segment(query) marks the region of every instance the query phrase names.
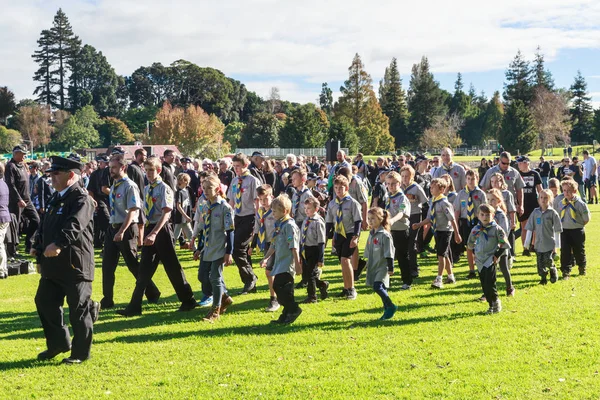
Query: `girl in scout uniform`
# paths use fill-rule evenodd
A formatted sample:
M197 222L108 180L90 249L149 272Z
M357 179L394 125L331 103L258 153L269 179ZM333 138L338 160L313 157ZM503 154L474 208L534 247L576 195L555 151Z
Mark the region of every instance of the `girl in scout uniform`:
M401 188L410 202L410 218L409 216L410 225L418 223L423 219L423 204L427 205L428 198L423 187L414 181L415 171L410 165L405 165L400 170L401 181L402 183ZM419 271L417 259L417 255L420 247L423 247L424 243L422 230L415 230L409 229L409 261L413 278L418 277Z
M527 249L532 241L533 234L535 234L534 249L536 253L538 273L541 278L539 284L545 285L547 281L548 270L550 273L550 279L551 283L557 282L557 270L552 259L555 253L555 249L560 248L560 234L562 231L562 225L560 217L556 211L551 206L553 198L551 190L545 189L540 192L538 199L538 203L540 207L534 209L527 222L525 229L527 232L524 245Z
M514 195L508 188L506 181L501 173L498 172L491 175L490 180L491 188L497 189L501 191L506 208L509 224L509 231L507 231L510 247L511 245L511 258L514 258L515 254L515 235L516 213L516 204Z
M487 198L489 205L493 207L495 211L493 218L496 223L507 233L510 229L510 225L506 213L507 209L504 203L502 192L498 189L490 189L487 193ZM514 296L515 290L512 281L510 270L512 266L512 258L509 253L508 255L504 254L499 258L498 263L505 280L507 296Z
M367 265L366 284L371 287L381 298L384 308L384 312L380 319L381 320L391 319L397 310L397 306L392 301L387 291L390 284L390 280L389 276L393 274L394 266L394 256L395 250L392 236L389 231L390 227L389 219L389 213L385 210L377 207L369 209L367 217L369 227L371 228L365 249L364 254L367 259Z
M450 247L450 243L453 235L456 243L461 243L462 239L460 235L454 214L454 210L452 205L444 194L448 184L445 178L437 178L432 180L430 188L432 197L429 203L429 217L419 223L412 225L412 229L416 230L425 225L430 224L433 230L436 242L436 251L438 258L438 272L437 276L432 284L432 288L443 288L442 277L445 269L448 275L446 283L455 283L456 280L453 274Z
M409 227L410 223L409 217L411 208L409 200L401 188L401 176L395 171L389 173L386 179L389 191L389 195L386 202L385 209L388 213L391 227L391 234L395 251L395 258L398 262L400 268L403 285L400 289L404 290L410 289L413 282L413 277L411 267L409 261L410 233Z

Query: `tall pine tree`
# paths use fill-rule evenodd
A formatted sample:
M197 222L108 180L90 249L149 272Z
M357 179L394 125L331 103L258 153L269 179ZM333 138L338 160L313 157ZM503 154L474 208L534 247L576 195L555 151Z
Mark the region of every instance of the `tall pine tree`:
M57 87L58 104L60 109L65 109L66 103L66 96L68 85L68 68L75 59L81 46L81 41L74 33L66 15L60 8L54 18L53 26L50 30L52 43L51 52L56 62L57 69L52 73L55 74L58 88Z
M341 96L334 106L334 114L337 119L345 118L352 122L358 136L360 150L368 154L389 151L394 148L394 141L389 132L389 118L383 114L372 87L372 80L370 76L364 69L360 56L356 54L349 69L349 78L340 89Z
M532 70L532 84L533 88L537 88L542 87L550 91L554 91L554 81L551 72L545 68L544 56L541 52L540 46L538 46L535 53L534 64Z
M467 112L471 103L472 98L463 91L462 74L458 72L457 79L455 83L455 91L453 95L450 103L449 112L451 114L457 114L460 118L464 119Z
M32 56L35 62L39 65L39 69L35 73L33 78L38 84L33 93L36 97L37 101L57 108L57 95L55 91L55 86L57 82L53 71L55 59L54 55L51 51L52 43L52 34L50 30L42 30L40 37L37 42L39 47Z
M328 85L325 81L322 85L322 90L319 96L319 104L321 109L330 117L333 109L333 98L332 91Z
M592 140L592 132L593 110L591 103L591 98L588 94L587 89L587 84L579 69L574 82L570 88L572 99L572 105L570 110L572 127L571 132L571 140L575 142L587 142Z
M445 115L447 109L445 105L445 97L429 68L429 63L427 57L422 57L420 64L413 65L408 93L408 112L410 113L409 122L409 131L411 139L407 144L412 147L417 144L426 129L432 126L436 119L441 116Z
M504 84L504 98L507 103L517 100L522 101L527 107L532 99L531 76L531 69L528 61L525 60L520 50L511 62L505 75L507 80Z
M402 83L397 64L396 58L393 58L389 67L386 69L384 79L380 81L379 94L379 102L383 112L389 119L390 133L394 138L396 147L401 147L402 143L407 143L410 139L408 132L408 120L409 116L406 101L406 94L402 87Z
M503 147L509 151L515 153L525 154L534 148L537 138L534 120L529 110L522 100L514 100L509 103L505 112L503 122L500 131L499 140Z

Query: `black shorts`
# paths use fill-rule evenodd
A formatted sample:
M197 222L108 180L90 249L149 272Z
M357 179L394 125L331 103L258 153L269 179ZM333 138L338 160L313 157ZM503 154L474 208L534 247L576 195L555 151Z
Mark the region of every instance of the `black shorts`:
M270 257L265 268L269 272L273 270L274 264L274 255ZM267 253L270 247L270 242L266 242L265 244L264 253L265 255Z
M335 239L335 247L338 258L341 260L341 258L351 258L357 248L350 248L350 244L352 240L353 234L347 234L347 237L345 238L339 234Z
M437 256L448 257L450 258L450 243L452 239L453 235L453 231L435 231L436 252Z
M463 218L462 217L459 221L459 232L461 236L462 240L462 244L466 246L469 237L471 232L472 228L479 223L478 219L474 219L472 224L469 224L468 220Z
M518 215L518 212L517 214L517 218L519 222L522 222L527 221L535 208L535 207L531 209L528 209L524 208L524 212L522 215Z
M598 176L594 175L589 178L585 180L585 188L587 188L596 187L597 183L597 177Z

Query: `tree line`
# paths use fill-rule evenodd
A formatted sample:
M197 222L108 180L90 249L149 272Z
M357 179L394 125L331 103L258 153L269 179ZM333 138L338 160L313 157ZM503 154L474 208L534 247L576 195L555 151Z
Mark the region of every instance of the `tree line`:
M329 138L340 140L353 153L360 151L366 154L388 153L397 149L430 149L444 146L479 145L490 139L498 140L506 149L524 153L536 147L574 142L587 142L600 137L600 110L593 110L584 77L578 72L570 88L557 88L539 47L531 62L519 51L508 67L502 95L497 90L489 99L484 92L478 93L472 84L465 90L462 74L458 73L453 93L442 89L431 71L428 58L424 57L412 67L408 85L405 91L395 57L384 71L377 94L360 56L356 53L348 70L348 78L340 88L340 97L334 102L331 88L325 82L315 103L300 104L282 100L276 87L264 99L238 81L213 68L200 66L185 60L177 60L166 66L159 63L139 67L129 76L118 76L102 52L88 44L84 44L75 33L65 13L59 8L49 29L41 30L37 49L32 56L38 67L32 79L36 82L33 99L23 99L17 103L12 92L6 86L0 88L0 150L6 150L25 139L35 148L45 147L58 150L131 143L138 140L148 143L176 144L187 154L219 155L239 147L322 147Z

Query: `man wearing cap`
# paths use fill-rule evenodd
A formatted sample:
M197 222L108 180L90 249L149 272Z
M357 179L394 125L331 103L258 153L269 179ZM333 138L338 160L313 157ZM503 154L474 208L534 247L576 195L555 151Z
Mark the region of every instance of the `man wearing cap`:
M47 349L38 355L38 360L49 360L62 353L72 351L70 357L63 359L63 363L78 364L89 359L93 333L93 323L98 319L99 303L91 301L92 285L94 274L93 220L94 207L93 201L79 183L82 163L74 159L59 157L51 157L51 166L48 170L51 174L52 184L56 191L51 200L43 221L40 225L31 251L31 255L36 255L41 268L41 277L35 299L36 307L45 333ZM74 336L72 340L68 328L63 319L63 304L65 296L69 307L69 318Z
M445 175L449 175L452 179L455 187L456 192L460 192L466 185L466 173L465 168L452 160L453 154L451 148L445 147L441 153L442 165L433 172L431 174L432 179L440 178Z
M9 212L15 214L17 222L20 226L22 216L28 220L28 224L24 230L25 236L25 246L26 252L29 252L31 245L30 239L37 229L40 221L37 213L31 201L28 174L27 170L23 161L27 152L20 146L13 147L13 158L6 164L5 181L9 189Z
M251 163L248 168L249 172L256 178L260 181L259 185L262 185L266 183L264 175L262 171L263 164L265 159L265 157L262 152L254 151L250 159Z
M106 193L102 191L103 176L108 165L108 157L104 154L96 157L98 167L90 176L87 188L89 195L95 200L97 204L94 216L94 248L102 248L106 231L108 229L109 219L109 212L108 197Z
M524 183L520 173L516 169L511 166L511 154L505 151L500 154L499 163L488 170L482 180L480 186L482 190L486 191L491 189L491 178L494 173L499 173L503 175L507 188L512 194L515 200L518 215L523 215L523 193Z

